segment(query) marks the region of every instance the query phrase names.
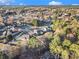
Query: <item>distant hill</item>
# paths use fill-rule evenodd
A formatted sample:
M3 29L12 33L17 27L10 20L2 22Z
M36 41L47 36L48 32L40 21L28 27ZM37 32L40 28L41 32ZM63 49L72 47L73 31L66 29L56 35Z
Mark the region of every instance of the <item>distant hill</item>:
M79 5L0 5L0 8L8 9L11 8L9 9L14 8L23 8L36 7L46 7L59 8L79 8Z

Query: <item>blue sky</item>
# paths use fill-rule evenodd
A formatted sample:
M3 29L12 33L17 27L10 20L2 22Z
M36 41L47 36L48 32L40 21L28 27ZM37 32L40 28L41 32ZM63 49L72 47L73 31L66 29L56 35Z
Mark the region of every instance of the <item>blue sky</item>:
M0 0L0 5L79 5L79 0Z

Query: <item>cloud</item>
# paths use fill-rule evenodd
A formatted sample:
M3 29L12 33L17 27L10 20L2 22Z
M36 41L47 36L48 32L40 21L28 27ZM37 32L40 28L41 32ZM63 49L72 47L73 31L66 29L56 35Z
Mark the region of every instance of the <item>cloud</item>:
M74 5L79 5L79 4L71 4Z
M52 1L48 3L50 4L48 5L63 5L63 3L62 2Z
M16 0L0 0L0 5L9 5L9 4L14 2Z
M18 4L21 5L25 5L27 4L21 3Z
M12 1L10 0L0 0L0 3L6 3Z
M10 5L10 3L6 3L6 5Z
M25 5L22 3L18 4L21 5Z

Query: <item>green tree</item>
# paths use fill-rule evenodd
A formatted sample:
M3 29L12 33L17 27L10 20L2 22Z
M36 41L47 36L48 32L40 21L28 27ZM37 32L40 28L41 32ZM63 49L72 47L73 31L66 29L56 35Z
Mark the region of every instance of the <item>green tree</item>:
M62 51L62 47L57 45L60 45L61 41L60 43L60 39L59 36L54 36L52 41L49 45L49 46L51 53L60 53ZM59 49L58 50L58 48L59 48Z
M61 58L64 59L69 59L69 51L67 50L63 50L61 54Z
M71 41L66 39L65 39L62 44L64 48L65 47L69 47L71 45Z
M33 26L37 26L38 25L37 20L38 19L34 19L33 18L32 23Z
M31 48L38 48L40 45L39 41L35 38L37 37L33 37L29 39L28 43L28 47Z

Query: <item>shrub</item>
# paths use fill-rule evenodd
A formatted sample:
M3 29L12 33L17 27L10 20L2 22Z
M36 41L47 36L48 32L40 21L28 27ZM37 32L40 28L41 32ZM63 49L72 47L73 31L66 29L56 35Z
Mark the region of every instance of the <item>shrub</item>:
M34 26L38 26L37 19L33 19L32 22L33 27Z
M54 20L52 24L53 24L52 30L54 30L54 35L52 36L53 39L51 41L49 45L50 52L53 54L54 53L54 54L57 54L60 55L61 59L69 59L69 58L72 59L72 57L69 57L69 56L73 56L73 59L79 59L79 40L78 39L79 39L79 25L78 24L79 24L79 21L76 20L75 18L74 20L71 20L67 22L65 20ZM70 34L71 40L69 40L69 38L67 37L67 34L72 33L72 35ZM62 38L61 38L62 36L64 37L62 41ZM75 37L75 39L72 38L74 36ZM74 40L74 42L71 41L71 40ZM70 30L68 30L70 28ZM77 39L77 41L75 41ZM71 54L72 51L72 54ZM74 54L74 55L71 55ZM74 35L72 36L72 35ZM65 39L66 38L66 39Z
M40 45L39 41L34 37L33 37L29 39L28 43L28 47L31 48L38 48Z

